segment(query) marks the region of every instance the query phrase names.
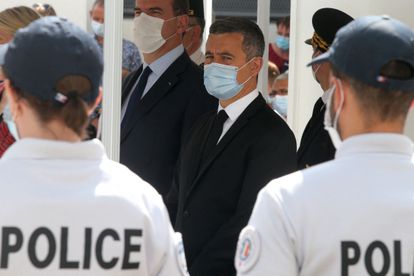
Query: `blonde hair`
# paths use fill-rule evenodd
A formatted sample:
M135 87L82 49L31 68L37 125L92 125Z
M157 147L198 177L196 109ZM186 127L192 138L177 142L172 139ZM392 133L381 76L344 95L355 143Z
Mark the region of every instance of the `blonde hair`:
M4 10L4 11L0 12L0 33L4 33L9 35L13 37L18 29L25 27L34 21L40 18L39 14L31 8L24 6L19 6Z
M52 6L48 4L35 3L33 6L33 9L40 14L40 15L44 17L47 16L55 16L57 15L56 12Z

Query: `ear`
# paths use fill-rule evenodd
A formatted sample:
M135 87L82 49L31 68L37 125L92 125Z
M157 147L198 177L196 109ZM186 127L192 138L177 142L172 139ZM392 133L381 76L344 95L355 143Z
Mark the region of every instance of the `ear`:
M337 110L340 106L342 101L343 101L342 108L343 110L347 103L347 99L348 87L345 82L337 78L333 77L331 77L332 81L336 88L335 89L333 93L335 94L334 98L333 99L333 103L332 103L335 110Z
M11 113L13 114L14 119L20 115L22 111L22 105L26 103L25 102L21 100L16 91L11 84L10 80L9 79L5 79L4 84L5 82L5 89L4 93L6 94L8 105L9 103Z
M102 87L99 88L99 93L94 103L90 105L89 106L87 112L88 112L88 116L90 116L94 111L101 101L102 101L103 91Z
M251 71L253 76L257 76L260 72L261 69L263 65L263 58L261 57L255 57L251 62L249 66L249 67Z
M186 30L188 27L189 22L189 18L188 15L179 15L177 19L177 34L184 34Z
M195 41L199 41L201 36L201 27L199 25L195 25L193 28L193 36L192 40Z

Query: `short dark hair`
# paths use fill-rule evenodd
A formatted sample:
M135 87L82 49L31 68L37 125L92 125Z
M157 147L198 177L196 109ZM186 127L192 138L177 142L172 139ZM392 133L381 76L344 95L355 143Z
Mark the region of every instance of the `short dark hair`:
M238 33L242 34L243 39L242 49L246 55L247 61L255 57L263 57L265 46L264 37L262 32L258 25L251 21L247 19L241 18L230 17L224 19L215 21L210 28L210 34Z
M277 26L279 25L283 25L287 27L288 28L290 28L290 16L285 16L287 17L281 17L276 20L276 24Z
M371 125L377 121L382 121L380 122L395 120L405 120L411 104L414 99L414 91L407 92L385 89L378 88L365 84L346 75L332 65L332 72L334 76L349 83L361 109L363 109L366 116L363 118L365 125ZM392 61L383 66L380 75L387 78L403 80L406 79L412 79L414 76L414 68L410 65L404 62L395 60L397 61Z
M173 2L173 8L175 15L179 15L188 14L189 6L189 0L172 0Z

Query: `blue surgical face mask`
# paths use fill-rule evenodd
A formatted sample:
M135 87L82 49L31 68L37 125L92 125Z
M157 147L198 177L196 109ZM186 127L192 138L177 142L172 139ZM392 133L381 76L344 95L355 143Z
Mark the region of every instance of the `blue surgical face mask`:
M244 86L252 77L252 76L247 79L243 84L239 84L237 80L237 73L248 64L254 59L252 59L241 67L227 65L216 63L212 63L204 66L204 84L208 93L213 96L220 100L226 100L231 98L235 96L242 90Z
M101 23L93 20L91 23L91 27L93 32L96 36L103 37L104 37L104 24Z
M277 35L276 38L275 42L277 46L281 49L286 51L287 50L289 49L289 37L281 36L282 35Z
M18 132L17 127L13 119L9 104L6 104L6 105L3 112L3 119L4 121L7 125L9 131L16 141L19 140L19 136Z
M288 101L288 96L286 95L281 96L277 95L271 99L271 104L273 109L277 111L278 113L284 117L287 117Z

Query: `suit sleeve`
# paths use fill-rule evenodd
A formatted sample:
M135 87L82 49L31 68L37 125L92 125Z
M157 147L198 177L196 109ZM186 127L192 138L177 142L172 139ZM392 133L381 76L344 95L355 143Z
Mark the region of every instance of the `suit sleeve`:
M260 193L248 224L241 232L235 258L235 264L238 276L271 276L275 275L282 276L299 276L297 256L294 243L295 239L293 228L279 199L267 186ZM251 241L251 251L246 253L246 241Z
M241 185L241 191L237 207L233 217L220 228L204 249L197 257L191 267L190 272L195 271L204 271L205 265L214 266L216 271L228 271L228 263L233 264L234 257L237 241L240 231L247 223L250 216L258 193L271 179L276 178L296 170L296 142L294 137L290 130L276 136L271 134L256 143L249 153L247 168L243 182ZM234 269L232 265L231 269Z
M176 168L175 168L171 187L166 197L165 198L165 203L167 207L169 215L172 225L175 225L176 217L178 209L179 186L178 183L179 183L179 179L178 175L180 170L180 157L177 162Z

